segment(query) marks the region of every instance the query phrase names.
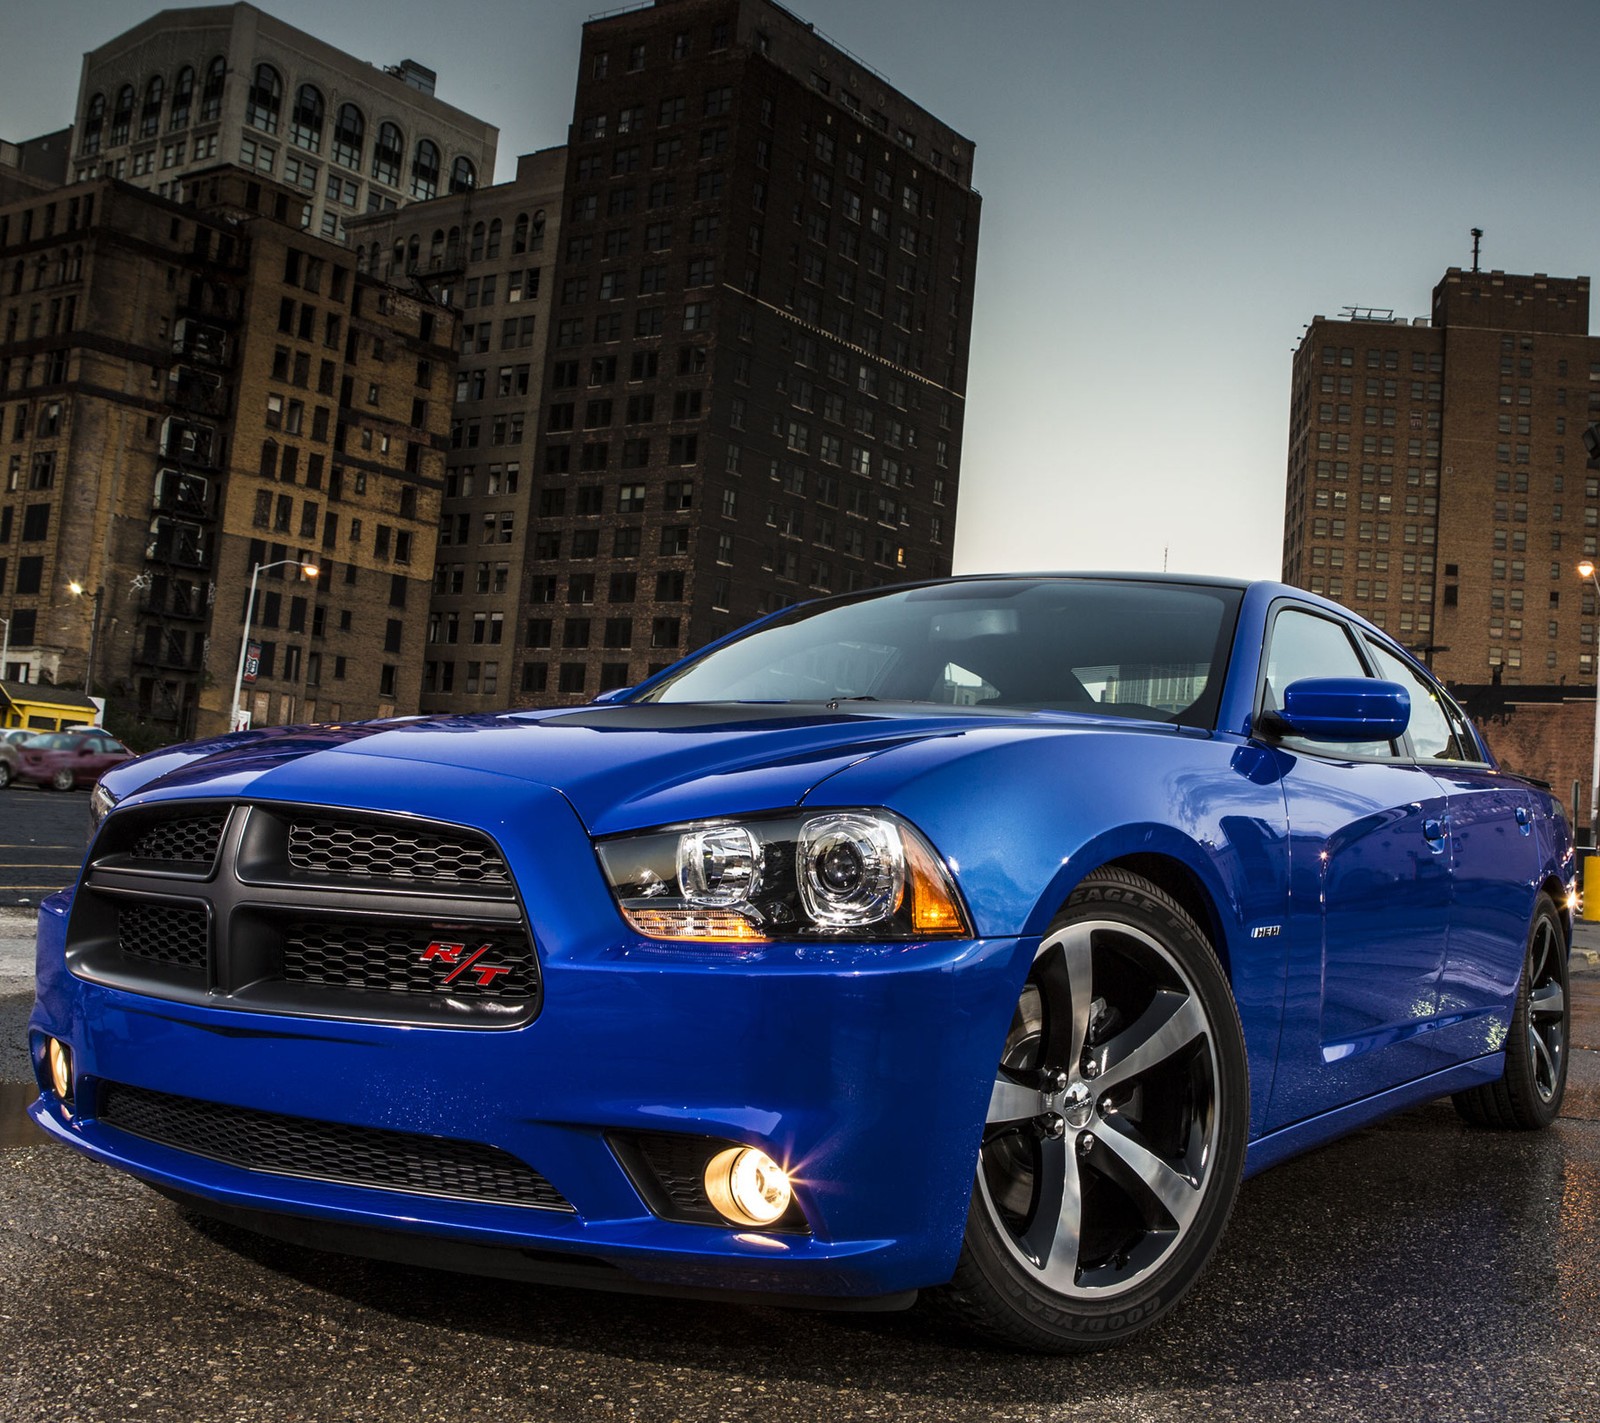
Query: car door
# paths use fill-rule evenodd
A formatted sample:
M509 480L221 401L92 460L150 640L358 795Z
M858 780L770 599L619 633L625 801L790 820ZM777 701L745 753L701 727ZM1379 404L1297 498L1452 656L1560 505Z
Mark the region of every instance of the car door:
M1445 787L1394 742L1336 745L1295 738L1270 740L1280 759L1290 835L1290 899L1286 919L1288 978L1284 1023L1268 1123L1274 1130L1433 1070L1429 1027L1438 1017L1440 981L1446 959L1451 892ZM1272 710L1286 685L1305 677L1368 677L1373 674L1348 623L1325 611L1285 602L1271 618L1258 708Z
M1489 764L1465 717L1433 679L1370 637L1367 642L1381 677L1406 685L1412 696L1412 718L1407 735L1413 755L1445 786L1452 875L1452 905L1446 956L1439 987L1439 1014L1460 1019L1445 1031L1461 1059L1500 1049L1522 965L1541 868L1541 847L1533 829L1535 802L1530 786Z

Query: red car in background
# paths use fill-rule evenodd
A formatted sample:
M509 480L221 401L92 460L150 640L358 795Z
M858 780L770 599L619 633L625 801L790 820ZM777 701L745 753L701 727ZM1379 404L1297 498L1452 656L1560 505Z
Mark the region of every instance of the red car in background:
M39 733L16 746L19 762L13 773L15 779L34 782L62 791L95 785L104 771L132 757L133 753L112 735L100 730Z

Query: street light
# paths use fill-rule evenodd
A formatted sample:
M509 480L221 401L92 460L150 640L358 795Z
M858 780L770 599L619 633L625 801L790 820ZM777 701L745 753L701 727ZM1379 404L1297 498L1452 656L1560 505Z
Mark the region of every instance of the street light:
M1597 835L1597 826L1600 822L1600 674L1597 675L1595 729L1591 784L1590 815L1590 846L1600 846L1600 839ZM1584 559L1576 566L1580 577L1588 580L1595 588L1598 606L1600 606L1600 581L1596 575L1596 563L1590 559Z
M305 578L315 579L320 571L317 565L297 559L284 559L266 564L256 563L253 567L249 593L247 602L237 671L233 694L230 730L244 729L240 726L240 703L249 643L249 633L259 576L262 572L286 566L297 565Z
M98 626L100 607L103 594L103 585L94 590L87 664L84 687L85 697L92 695L92 683L95 669ZM76 597L82 597L87 590L85 585L76 579L68 583L69 591Z

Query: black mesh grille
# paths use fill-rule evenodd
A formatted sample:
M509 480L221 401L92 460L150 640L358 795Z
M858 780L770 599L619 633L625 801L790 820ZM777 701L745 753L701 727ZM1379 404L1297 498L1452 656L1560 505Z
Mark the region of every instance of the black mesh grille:
M187 907L164 904L145 903L121 905L117 919L117 943L123 955L186 969L202 970L206 967L208 944L207 913L203 906Z
M289 861L295 870L343 877L433 881L447 883L509 885L510 881L505 862L491 845L467 837L328 818L295 821L289 829Z
M130 854L137 859L188 863L209 865L214 860L226 817L224 810L212 814L161 820L147 826L133 843Z
M291 922L284 931L283 975L286 980L345 988L421 994L447 993L460 998L519 999L533 997L538 983L532 953L525 936L464 928L445 931L436 926L421 928L394 927L368 921L304 920Z
M407 1192L557 1210L572 1209L563 1196L539 1173L505 1151L484 1144L312 1120L211 1103L115 1084L102 1086L98 1116L105 1123L154 1142L231 1165L274 1174Z
M672 1133L642 1133L635 1137L638 1147L661 1189L682 1217L721 1223L722 1219L711 1204L704 1186L705 1169L709 1160L724 1143L705 1138Z

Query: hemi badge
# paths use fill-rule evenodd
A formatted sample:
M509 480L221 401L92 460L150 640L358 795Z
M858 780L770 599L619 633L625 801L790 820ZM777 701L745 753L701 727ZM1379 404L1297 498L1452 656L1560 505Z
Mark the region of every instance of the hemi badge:
M1250 934L1251 939L1261 939L1280 936L1282 925L1274 924L1256 926L1251 929Z

